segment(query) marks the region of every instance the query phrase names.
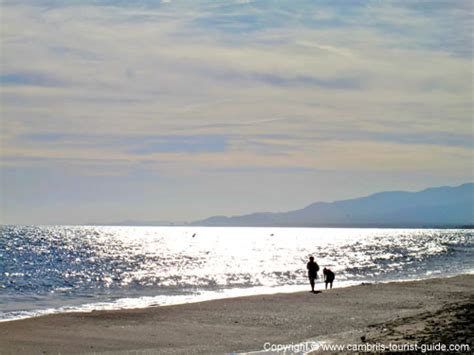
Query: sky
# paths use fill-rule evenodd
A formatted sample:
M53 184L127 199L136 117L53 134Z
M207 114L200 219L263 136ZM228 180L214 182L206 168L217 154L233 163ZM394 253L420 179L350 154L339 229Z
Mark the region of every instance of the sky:
M357 197L380 191L404 190L415 191L434 186L453 186L473 181L473 1L382 1L246 1L4 0L0 0L1 39L0 86L0 222L6 224L79 224L130 221L191 221L214 215L236 215L260 211L278 212L301 208L316 201L329 201Z

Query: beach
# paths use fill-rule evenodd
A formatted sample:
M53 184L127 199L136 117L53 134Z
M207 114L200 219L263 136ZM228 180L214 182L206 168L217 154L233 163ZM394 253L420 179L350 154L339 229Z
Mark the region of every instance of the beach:
M361 336L365 336L365 342L370 342L436 340L436 332L444 332L444 337L437 340L472 342L472 312L474 292L474 275L462 275L457 277L377 284L367 284L343 288L336 288L315 294L308 292L251 296L178 305L127 310L107 311L96 311L88 313L65 313L0 323L0 347L2 354L75 353L107 353L138 354L167 353L171 354L188 353L216 354L220 353L260 351L269 344L295 344L310 340L333 342L362 342ZM454 332L452 338L445 332Z

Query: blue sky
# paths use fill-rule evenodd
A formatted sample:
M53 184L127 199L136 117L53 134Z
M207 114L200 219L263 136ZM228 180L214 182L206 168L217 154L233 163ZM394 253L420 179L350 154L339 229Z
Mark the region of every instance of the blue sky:
M456 185L473 180L473 82L472 78L473 22L473 1L149 1L89 1L3 0L1 4L1 55L0 78L1 119L0 134L1 223L36 224L110 222L125 220L156 220L189 221L217 214L231 215L259 211L281 211L299 208L316 201L327 201L355 197L383 190L415 190L437 185Z

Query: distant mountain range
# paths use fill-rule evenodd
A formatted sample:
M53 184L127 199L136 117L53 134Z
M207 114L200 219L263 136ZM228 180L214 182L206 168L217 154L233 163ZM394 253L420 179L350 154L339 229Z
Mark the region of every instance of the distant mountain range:
M406 192L402 191L382 192L365 197L333 202L320 202L314 203L302 209L287 212L277 213L264 212L232 217L216 216L191 223L196 226L269 226L292 227L464 227L474 227L474 183L467 183L456 187L444 187L430 188L417 192Z

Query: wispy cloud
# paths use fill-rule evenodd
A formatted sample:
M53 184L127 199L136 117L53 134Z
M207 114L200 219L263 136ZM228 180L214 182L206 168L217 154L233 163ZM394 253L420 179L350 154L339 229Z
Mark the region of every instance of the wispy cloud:
M148 139L141 147L131 150L131 153L140 154L163 153L167 153L171 152L176 153L201 153L203 152L218 153L226 152L229 148L228 138L223 136L205 135L200 135L198 136L168 136L156 137L152 139Z
M65 84L65 82L61 80L47 74L39 73L32 73L25 72L21 73L8 73L0 75L0 85L5 86L29 86L52 87L63 87Z
M308 76L285 77L272 74L260 73L251 74L251 77L264 83L277 86L294 87L300 86L305 87L309 87L314 86L326 89L333 89L350 90L363 88L364 84L364 80L361 78L354 78L346 77L325 79Z
M181 181L181 186L168 185L170 193L198 194L191 187L186 188L190 176L202 178L201 191L206 191L206 185L214 177L205 173L209 168L219 172L219 184L231 183L242 167L250 183L270 179L279 187L279 172L287 178L292 170L301 175L300 185L325 171L345 172L345 176L373 176L394 171L409 185L415 173L430 181L441 175L464 181L472 176L472 59L473 5L472 1L318 1L199 1L185 2L105 0L64 1L54 0L3 0L2 5L2 56L0 70L0 95L2 115L0 164L5 168L42 169L60 174L62 170L79 175L128 176L136 169ZM324 192L337 180L331 175Z

